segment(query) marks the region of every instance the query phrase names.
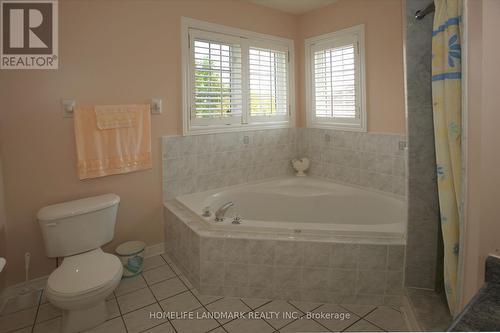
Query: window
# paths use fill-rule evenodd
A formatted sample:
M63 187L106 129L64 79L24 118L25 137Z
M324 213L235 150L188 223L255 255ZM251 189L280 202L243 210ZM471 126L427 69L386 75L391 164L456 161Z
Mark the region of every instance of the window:
M225 27L209 23L183 18L183 91L184 105L183 122L184 134L196 134L266 128L290 127L293 123L293 100L289 97L292 90L293 68L292 60L293 41Z
M307 39L305 43L306 55L306 89L307 119L308 127L327 128L336 128L344 130L366 131L366 117L364 79L364 25L351 28L329 34Z

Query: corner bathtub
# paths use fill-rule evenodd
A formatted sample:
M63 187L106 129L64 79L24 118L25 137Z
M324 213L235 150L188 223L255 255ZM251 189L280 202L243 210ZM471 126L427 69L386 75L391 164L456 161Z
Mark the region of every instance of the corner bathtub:
M300 233L342 236L399 240L403 244L406 212L404 198L358 187L349 186L311 177L287 177L263 182L240 185L177 197L177 201L199 216L212 230L267 232L282 232L296 234ZM214 212L222 205L231 201L235 205L227 211L223 222L215 222ZM211 217L205 217L201 215L206 207L210 207ZM241 216L241 224L232 224L234 216Z

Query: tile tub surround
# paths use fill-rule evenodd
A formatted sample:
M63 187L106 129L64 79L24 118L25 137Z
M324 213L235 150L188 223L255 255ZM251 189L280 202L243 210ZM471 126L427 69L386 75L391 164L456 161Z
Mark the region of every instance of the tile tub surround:
M163 191L165 200L171 200L178 196L241 183L293 174L290 160L297 157L308 157L311 161L311 168L309 172L313 175L344 183L358 185L400 195L405 195L405 167L404 152L399 149L399 142L404 142L406 137L395 134L363 133L354 132L309 129L305 128L280 129L190 136L163 136Z
M297 129L293 128L242 132L238 133L226 133L191 136L169 136L163 137L163 177L164 199L169 200L183 194L188 194L251 181L288 175L293 173L290 160L296 157L297 151Z
M312 302L323 302L355 304L399 304L402 294L404 257L404 246L400 244L362 243L344 243L338 238L326 237L318 238L308 235L299 236L242 232L210 231L200 218L174 200L166 203L164 208L166 252L182 270L190 281L202 294L241 297L259 297Z
M406 44L407 119L408 153L408 221L406 271L407 278L405 282L407 287L423 288L432 290L441 288L443 282L442 246L440 242L441 232L439 228L440 221L436 174L435 150L434 141L432 101L431 80L432 34L433 14L429 14L422 21L415 21L414 16L415 12L429 5L429 0L407 0L406 5Z
M305 129L300 131L299 138L299 155L308 157L311 161L310 174L349 184L353 184L399 195L405 195L405 150L400 148L400 141L404 144L406 140L405 136L397 134L367 133L322 129Z

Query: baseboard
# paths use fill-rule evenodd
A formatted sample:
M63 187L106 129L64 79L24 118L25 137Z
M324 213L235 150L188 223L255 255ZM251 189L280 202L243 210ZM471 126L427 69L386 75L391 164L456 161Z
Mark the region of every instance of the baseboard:
M164 242L160 242L162 243L155 244L150 246L148 246L145 248L144 257L150 257L163 254L164 252Z
M6 287L0 294L0 311L7 300L18 295L26 288L33 290L40 290L45 288L49 275L44 276L40 277L30 280L27 282L20 283ZM162 254L164 253L164 242L145 247L144 257L150 257Z
M403 298L403 303L401 307L405 316L406 323L409 329L409 331L415 332L419 332L423 331L419 324L414 311L413 307L410 302L408 295L407 296L406 291Z

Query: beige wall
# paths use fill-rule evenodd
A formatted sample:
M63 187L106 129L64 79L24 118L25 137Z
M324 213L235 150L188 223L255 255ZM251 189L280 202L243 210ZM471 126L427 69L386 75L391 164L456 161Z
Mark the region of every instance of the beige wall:
M303 40L309 37L315 36L365 23L366 71L368 131L376 132L404 133L405 125L405 116L403 68L403 49L402 0L342 0L332 5L307 13L299 18L299 25L300 43L297 48L299 51L300 73L299 77L301 110L305 110L305 102ZM300 112L299 117L299 124L305 124L305 112Z
M500 2L496 0L469 0L468 41L468 73L469 77L468 90L468 134L468 141L467 145L468 155L467 163L468 173L467 187L468 187L464 262L465 266L463 284L464 305L484 282L484 266L485 258L490 254L500 255L500 225L499 221L500 209L498 202L500 195L500 178L498 174L500 167L500 154L498 148L500 140L500 133L498 129L500 122L498 83L500 75L500 68L497 63L500 58L500 46L497 41L500 28Z
M55 266L55 261L46 257L36 217L37 210L48 204L109 192L117 193L122 199L119 212L115 240L105 248L113 249L116 244L129 239L142 239L148 244L162 242L162 190L160 136L181 133L181 100L180 17L185 16L240 28L295 39L297 52L303 52L303 38L362 23L366 23L369 131L404 133L401 6L400 0L377 0L375 7L372 0L343 0L323 11L316 11L301 18L237 0L83 1L60 1L59 29L60 69L53 71L2 71L0 75L0 138L4 159L4 173L8 219L9 259L8 284L22 281L24 272L22 255L27 251L32 252L32 277L48 274ZM72 119L62 119L59 102L63 98L75 98L78 104L147 103L151 97L163 98L164 114L152 117L153 159L153 170L84 181L78 181L75 170L75 152ZM297 92L303 90L302 53L297 53L296 72L302 74L298 77ZM302 94L297 94L299 124L303 124Z

